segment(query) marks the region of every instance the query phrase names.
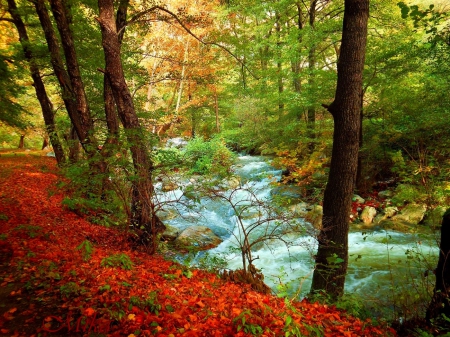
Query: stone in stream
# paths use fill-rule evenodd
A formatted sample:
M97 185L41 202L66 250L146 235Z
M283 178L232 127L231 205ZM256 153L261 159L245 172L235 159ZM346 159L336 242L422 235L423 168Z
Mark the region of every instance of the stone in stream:
M390 229L402 231L409 231L419 224L423 220L426 210L426 206L421 204L416 204L412 203L414 204L409 204L397 214L391 218L380 221L379 225L385 229Z
M375 208L371 206L366 206L363 210L360 216L360 218L363 222L364 224L369 225L373 222L374 217L376 216L377 212Z
M174 242L176 246L183 249L204 250L211 249L217 247L222 241L211 229L205 226L199 226L195 225L187 228L183 231L178 236Z

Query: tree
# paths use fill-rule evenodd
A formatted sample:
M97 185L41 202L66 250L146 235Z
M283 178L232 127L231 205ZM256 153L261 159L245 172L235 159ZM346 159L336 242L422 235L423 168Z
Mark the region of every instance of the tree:
M12 17L12 21L16 27L19 34L19 38L25 57L29 63L32 78L37 97L41 106L44 119L47 130L58 164L63 164L65 161L65 155L55 127L54 114L52 104L48 96L40 71L39 67L34 57L33 52L30 47L30 43L26 27L18 11L17 6L14 0L8 0L8 11Z
M124 76L122 65L120 50L120 43L116 23L114 16L114 8L112 0L98 0L99 16L97 20L100 25L102 33L102 43L105 55L105 72L112 91L120 119L125 129L127 138L129 143L136 177L132 180L132 206L131 225L137 229L143 229L145 234L152 236L153 252L155 251L156 237L157 232L164 228L164 227L156 215L156 211L153 199L154 195L154 190L152 179L153 164L149 155L145 142L144 131L140 124L134 107L134 103Z
M338 63L338 77L335 98L333 102L326 107L333 117L334 121L333 147L329 177L324 196L323 211L323 225L318 237L318 251L315 259L316 267L314 271L311 289L311 293L323 291L333 298L343 295L345 278L348 262L348 244L349 216L358 160L362 77L364 64L369 8L369 0L346 0L345 5L341 47Z

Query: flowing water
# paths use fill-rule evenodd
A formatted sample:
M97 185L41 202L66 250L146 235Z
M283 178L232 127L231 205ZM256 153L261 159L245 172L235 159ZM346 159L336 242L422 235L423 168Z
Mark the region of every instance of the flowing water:
M405 287L416 286L425 279L423 275L434 268L438 251L435 237L380 230L363 232L354 230L349 235L349 264L345 287L346 292L359 294L365 297L377 297L387 296L395 288L399 289ZM231 205L241 203L246 206L253 200L270 202L275 186L270 183L281 178L281 171L274 169L265 157L240 156L234 170L241 178L242 190L235 191L231 198L232 189L223 195L229 198L229 202L222 200L214 200L203 198L198 206L199 211L188 208L177 208L182 216L165 222L171 225L183 229L193 224L203 225L212 229L224 241L217 247L208 251L209 254L225 258L229 269L243 268L241 255L231 251L229 247L236 247L236 243L240 235L238 221ZM313 269L313 255L317 248L314 236L303 234L290 241L295 245L288 247L278 240L270 240L268 245L259 245L253 250L254 264L265 276L265 282L275 290L280 283L292 285L291 292L298 291L301 296L309 292ZM161 193L160 199L181 197L182 192L178 190L166 194ZM249 217L244 220L244 225L249 226L262 218ZM313 228L304 219L298 218L299 224L305 228ZM201 258L204 253L199 253L197 259ZM248 190L254 191L252 196ZM429 284L433 283L430 277ZM412 282L412 276L416 281Z

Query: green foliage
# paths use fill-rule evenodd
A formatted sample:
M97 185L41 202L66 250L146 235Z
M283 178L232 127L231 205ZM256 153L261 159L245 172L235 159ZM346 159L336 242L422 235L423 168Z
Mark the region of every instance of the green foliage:
M8 217L6 214L0 213L0 220L3 221L8 221L9 218Z
M228 265L227 260L223 257L219 255L211 255L210 253L206 252L203 256L199 258L196 264L197 267L201 269L205 270L209 272L218 274L221 270L224 270L227 266Z
M187 144L184 154L189 166L191 173L206 175L212 175L222 177L226 176L230 174L230 170L234 160L234 154L226 147L224 142L219 138L213 138L208 141L202 140L204 138L196 137Z
M424 195L424 191L420 191L418 187L410 184L401 184L396 187L394 197L392 198L392 202L397 205L403 205L406 203L419 202Z
M42 235L42 227L38 226L30 225L19 225L13 230L21 231L25 232L31 238L35 238Z
M70 298L71 297L77 296L83 293L84 291L84 289L74 282L69 282L61 286L60 287L60 292L62 297Z
M248 309L247 309L242 311L239 315L232 320L233 324L233 325L237 326L237 332L241 331L241 330L245 333L251 334L254 336L259 336L263 334L263 330L261 326L260 325L251 323L251 320L253 316L250 310Z
M115 254L108 257L103 258L101 262L101 266L106 267L119 267L122 269L127 270L131 270L133 266L133 263L128 255L124 253L119 253L121 254Z
M152 152L152 158L154 166L157 167L171 168L180 166L183 160L182 153L179 149L175 148L162 148Z
M132 296L129 301L129 310L132 310L132 307L135 306L143 310L145 310L146 309L155 314L158 315L162 307L160 303L158 301L158 294L155 290L149 293L149 295L145 298L140 298L136 296ZM166 309L170 312L174 311L173 310L172 306L166 305Z
M81 215L87 215L91 222L109 227L126 224L127 211L129 203L129 197L128 193L130 186L125 175L122 173L127 172L130 163L120 157L114 156L108 159L106 172L102 173L99 167L99 161L102 158L96 157L88 160L81 160L64 168L64 173L70 182L62 182L60 186L66 189L66 196L62 203L70 210Z
M88 260L89 260L92 254L94 249L92 243L88 240L84 240L76 249L80 251L83 257L83 260L87 261Z

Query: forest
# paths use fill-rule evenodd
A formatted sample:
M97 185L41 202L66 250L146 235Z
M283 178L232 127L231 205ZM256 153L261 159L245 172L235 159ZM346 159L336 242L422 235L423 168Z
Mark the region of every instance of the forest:
M242 0L140 0L0 0L0 259L1 333L7 336L95 335L280 336L450 336L450 269L446 262L450 249L450 140L446 124L450 116L450 4L445 0ZM22 296L33 299L24 304Z

